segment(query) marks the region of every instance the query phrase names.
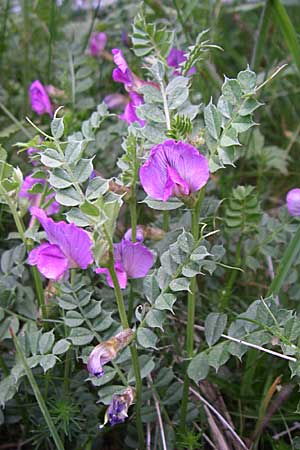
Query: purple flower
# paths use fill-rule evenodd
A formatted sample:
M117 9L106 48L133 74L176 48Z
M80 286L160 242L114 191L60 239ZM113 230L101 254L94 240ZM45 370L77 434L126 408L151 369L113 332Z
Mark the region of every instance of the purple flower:
M170 52L167 58L167 62L170 67L174 67L176 69L181 69L180 64L186 61L187 57L186 59L185 53L183 50L177 49L173 47L170 51ZM193 67L188 71L187 75L191 75L195 73L197 68ZM174 75L179 75L181 74L181 70L177 70L173 71Z
M196 148L189 144L180 141L168 140L151 148L150 156L140 169L139 173L142 186L146 193L153 198L159 200L166 201L172 196L187 196L193 192L197 191L207 183L209 176L209 169L207 160Z
M37 161L33 159L32 160L32 156L34 156L39 150L37 148L31 147L27 149L27 154L30 159L31 162L33 166L37 166L38 165L38 161Z
M126 329L116 335L110 339L99 344L93 349L89 356L88 361L87 368L90 374L97 377L102 377L104 373L103 366L117 357L118 353L130 343L132 339L134 334L131 329Z
M46 179L34 178L30 175L27 175L24 180L19 193L19 197L23 198L27 198L32 206L36 206L39 205L41 198L41 193L34 194L29 192L34 185L38 183L44 186L46 183ZM59 204L54 199L44 212L49 216L58 213L60 208ZM45 199L45 203L47 203L55 196L54 192L48 195L47 195Z
M135 392L133 388L129 387L120 394L114 394L106 414L106 420L109 421L110 425L113 426L119 423L123 423L128 416L128 410L130 405L134 402Z
M126 106L124 112L124 113L119 116L120 119L125 121L129 124L133 123L134 122L138 122L142 127L145 125L146 121L138 117L136 113L136 107L142 104L144 104L143 96L134 92L130 92L129 95L131 100L129 102Z
M123 239L120 243L114 245L114 266L120 287L122 289L126 288L128 278L133 278L133 279L145 277L154 262L154 256L150 250L138 242L134 243L128 240ZM113 288L114 286L111 277L107 268L98 268L94 271L99 274L105 273L108 285Z
M102 32L93 32L91 36L89 44L89 50L91 55L95 57L96 57L100 56L102 52L105 48L107 41L107 37L106 33Z
M287 207L289 213L293 216L299 216L300 214L300 188L296 188L289 191L286 197Z
M39 80L35 80L30 86L29 91L30 98L31 100L31 106L32 110L36 112L38 115L42 115L46 113L50 115L52 118L52 108L50 100L45 88L41 83Z
M132 72L127 63L121 50L116 48L112 49L113 59L117 67L113 71L112 76L114 81L122 83L128 92L137 91L144 85L148 83L140 79Z
M127 101L127 97L124 95L117 93L112 93L114 94L110 94L104 97L104 102L107 106L108 108L112 109L116 109L125 105Z
M91 250L92 242L87 232L73 224L69 224L63 221L55 222L50 218L48 218L45 212L41 209L36 207L31 207L31 214L37 218L44 229L46 233L49 243L43 243L29 253L28 262L31 265L37 265L38 270L48 279L57 280L61 278L70 268L75 268L79 267L85 269L93 262L93 258Z
M137 225L136 230L136 241L139 242L143 242L144 238L144 234L143 227L139 225ZM127 231L124 235L124 239L130 241L132 241L132 230L131 228L127 230Z

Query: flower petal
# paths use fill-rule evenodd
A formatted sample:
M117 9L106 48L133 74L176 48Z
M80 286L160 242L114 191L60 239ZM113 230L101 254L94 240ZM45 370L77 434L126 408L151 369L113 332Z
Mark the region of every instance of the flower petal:
M31 106L33 111L35 111L38 115L42 115L46 113L48 113L51 117L52 115L52 108L50 100L48 95L44 87L39 80L35 80L30 86L29 89L29 93L31 101Z
M106 45L107 41L107 36L105 32L94 32L96 33L92 33L89 44L89 50L91 55L95 57L99 56L104 49Z
M295 188L291 190L290 190L287 195L286 197L287 207L289 214L293 216L299 216L300 214L300 190L299 188Z
M126 240L122 240L120 244L121 255L121 259L123 267L126 272L128 277L133 278L139 278L143 277L147 274L154 262L154 256L152 252L144 246L138 242L134 243Z
M55 222L50 218L48 218L45 212L41 208L32 207L30 210L32 215L34 215L39 221L43 227L50 243L58 245L63 253L69 261L69 265L71 268L78 267L85 269L93 262L93 258L91 250L92 242L87 232L78 227L74 223L69 224L63 221Z
M168 140L163 143L157 145L152 148L149 158L140 169L140 177L142 186L148 195L158 200L165 200L169 198L172 187L172 195L182 194L187 195L193 192L197 191L207 183L209 176L208 162L204 156L200 154L196 148L189 144L180 141ZM177 185L176 177L182 189L172 185L171 181ZM175 169L176 171L171 170L167 168Z
M31 251L28 258L28 263L31 265L37 265L39 272L43 274L46 278L54 280L60 279L63 275L69 268L68 260L57 245L50 244L44 243Z
M126 105L124 113L119 116L121 120L123 120L130 124L134 122L138 122L142 127L145 125L146 121L138 117L137 113L136 112L136 107L142 104L144 104L144 101L142 96L134 92L130 92L129 96L130 94L131 101Z
M115 266L115 269L119 284L121 289L125 289L127 285L127 275L122 265L118 262L116 262L114 268ZM106 277L107 282L110 287L114 289L114 286L113 281L107 268L96 268L95 271L98 275L103 273Z

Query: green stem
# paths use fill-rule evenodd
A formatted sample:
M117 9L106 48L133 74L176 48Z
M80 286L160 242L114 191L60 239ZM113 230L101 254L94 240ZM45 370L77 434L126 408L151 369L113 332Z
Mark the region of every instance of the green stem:
M0 102L0 107L7 116L14 123L18 126L21 131L25 134L28 139L31 139L32 137L32 136L22 124L5 106L4 104Z
M131 281L130 288L129 298L128 307L128 320L129 324L131 324L133 315L134 303L134 290Z
M64 447L53 422L46 404L42 395L32 372L28 365L23 353L17 337L12 332L12 337L14 342L17 354L22 364L36 399L42 414L54 441L57 449L60 450L64 450Z
M5 49L5 44L7 25L10 7L10 0L7 0L6 3L3 14L3 19L1 28L0 39L0 66L2 66L2 57L4 53Z
M228 306L229 301L231 296L232 290L238 274L238 270L234 269L235 270L232 270L224 291L224 293L221 299L221 303L220 307L223 312ZM236 252L235 256L234 267L238 267L241 263L241 254L242 240L242 235L241 235L238 242L236 246Z
M194 333L195 311L195 303L196 281L196 277L193 277L190 284L190 291L188 294L187 323L186 332L186 349L188 358L192 358L194 351ZM201 205L204 197L205 191L203 187L199 192L197 200L194 207L192 211L191 224L191 231L195 241L197 241L199 237L199 217ZM186 372L185 376L183 390L181 407L180 422L180 428L183 432L185 429L189 392L190 380Z
M92 33L97 16L101 5L101 0L99 0L98 3L98 4L94 11L93 15L88 32L82 49L82 54L86 49L87 47Z
M280 0L271 0L272 12L272 16L274 21L278 25L280 29L286 44L294 61L295 66L299 69L297 70L300 71L300 62L299 58L300 50L300 46L298 40L297 33L289 16L285 8Z
M4 189L0 185L0 192L5 198L15 222L15 224L21 239L29 252L33 248L27 241L25 235L25 228L23 223L13 202L9 196ZM37 269L34 265L31 270L33 276L36 292L39 305L42 311L42 317L45 318L47 314L46 311L46 307L44 298L43 287L41 279Z
M144 435L142 422L141 417L141 400L142 382L140 369L137 351L135 344L130 345L132 364L135 376L136 384L136 403L135 407L136 413L136 423L138 435L139 445L139 450L144 450ZM127 318L122 294L118 280L115 270L114 265L113 255L111 253L108 268L114 286L114 290L117 302L119 314L121 322L123 329L129 328L129 324Z
M52 71L51 69L52 63L53 43L55 38L55 33L56 13L56 2L55 0L51 0L50 22L49 25L49 34L50 32L48 47L48 71L47 69L48 75L48 83L50 84L52 80L52 75L51 77Z
M135 186L132 186L132 192L130 201L129 206L130 206L131 226L132 233L131 234L131 238L132 242L136 242L136 238L137 220L136 201L136 199Z
M22 70L23 76L23 84L24 106L24 115L26 115L28 107L28 98L29 76L29 50L30 30L29 7L29 0L23 0L23 55L24 57Z
M255 43L253 51L250 65L253 70L257 70L259 66L263 52L266 40L269 27L269 23L271 15L271 0L266 0L261 14L260 19L259 25L257 31Z
M163 211L163 231L168 232L169 226L169 211Z
M282 286L283 285L293 263L299 254L300 248L300 225L294 236L287 247L279 264L276 275L273 280L270 286L268 291L267 296L278 295L279 292Z

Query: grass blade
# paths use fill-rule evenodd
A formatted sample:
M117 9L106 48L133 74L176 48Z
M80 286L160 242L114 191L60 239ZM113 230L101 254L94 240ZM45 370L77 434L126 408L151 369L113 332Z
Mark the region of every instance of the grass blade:
M281 30L284 37L286 43L293 58L294 62L300 72L300 61L299 57L300 53L300 45L298 41L296 32L294 27L287 13L285 8L282 4L280 0L271 0L272 8L272 12L273 18Z
M286 249L284 254L280 262L276 275L273 280L269 288L267 296L276 295L278 294L282 286L283 285L292 265L299 253L300 249L300 226L293 238Z
M56 445L57 450L64 450L63 444L59 436L51 417L45 402L37 384L33 374L30 368L27 363L26 359L24 356L20 345L18 339L12 331L11 332L12 336L16 350L18 356L24 369L40 409L54 441Z

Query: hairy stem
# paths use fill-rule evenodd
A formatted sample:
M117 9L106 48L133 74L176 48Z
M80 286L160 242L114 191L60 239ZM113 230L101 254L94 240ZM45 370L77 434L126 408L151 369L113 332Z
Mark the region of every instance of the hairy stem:
M232 269L230 276L228 280L222 297L220 306L221 310L225 310L228 306L228 305L236 279L238 274L238 270L234 269L233 271ZM241 264L241 256L242 238L242 234L237 244L235 257L234 266L237 267Z
M139 443L139 450L143 450L145 444L143 428L141 417L141 398L142 382L140 369L137 351L135 344L132 344L130 347L132 363L136 382L136 423L138 435ZM113 255L111 255L109 263L108 268L111 278L113 282L115 294L117 302L119 314L121 322L123 329L129 328L129 325L124 304L123 296L120 287L117 276L115 271L114 264Z
M190 284L190 291L188 294L188 308L187 315L188 315L186 331L186 350L188 358L192 358L194 351L194 334L195 312L195 303L196 281L196 277L193 277ZM201 205L204 197L204 187L199 192L197 200L194 207L192 211L192 219L191 230L195 241L197 241L199 237L199 217ZM183 393L181 406L180 423L180 429L183 431L186 425L186 420L188 400L190 383L190 380L186 372L184 380Z

